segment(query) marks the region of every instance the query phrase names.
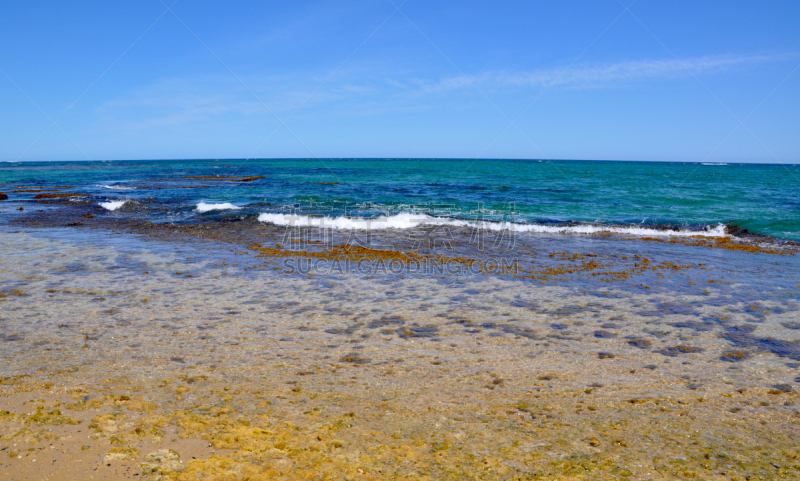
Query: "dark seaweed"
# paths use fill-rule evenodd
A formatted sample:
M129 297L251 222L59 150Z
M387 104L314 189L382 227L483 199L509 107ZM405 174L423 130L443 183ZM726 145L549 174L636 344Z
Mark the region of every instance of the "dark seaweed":
M665 348L658 351L660 354L671 357L674 357L682 354L703 352L705 350L698 347L679 345Z

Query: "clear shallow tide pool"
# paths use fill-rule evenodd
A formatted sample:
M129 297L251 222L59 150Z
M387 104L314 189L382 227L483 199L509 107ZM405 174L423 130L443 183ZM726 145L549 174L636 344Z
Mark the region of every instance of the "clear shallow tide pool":
M358 270L328 260L304 269L304 257L266 259L238 246L206 240L161 241L125 233L74 229L4 229L0 246L3 312L0 316L0 337L4 340L5 376L26 371L25 365L42 362L41 353L31 349L31 342L54 353L89 336L107 346L95 355L132 361L154 336L174 331L205 347L224 343L245 327L267 342L283 339L288 351L304 341L305 332L286 333L303 323L314 324L313 335L329 341L356 343L384 331L401 340L421 336L427 338L482 335L529 343L556 343L600 349L606 341L616 348L642 350L670 357L670 348L687 343L716 361L724 351L741 352L755 363L790 364L800 361L800 265L797 256L725 251L699 247L630 240L556 235L527 238L532 249L520 257L520 272L499 274L464 271L402 272L377 264ZM252 351L245 351L235 363L247 363ZM180 357L184 346L163 353ZM587 262L598 263L603 267L582 270ZM527 272L556 272L548 276L530 276ZM225 327L234 319L238 324L234 332ZM608 273L626 273L626 279L616 279Z

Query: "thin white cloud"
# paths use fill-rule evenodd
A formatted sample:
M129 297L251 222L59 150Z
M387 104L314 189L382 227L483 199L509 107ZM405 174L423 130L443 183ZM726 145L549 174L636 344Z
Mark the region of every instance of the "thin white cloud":
M463 75L446 78L434 83L421 83L422 90L430 92L449 91L477 87L492 89L527 88L539 88L553 86L580 88L612 87L640 80L652 80L671 79L695 75L704 75L720 73L786 59L788 55L770 56L752 55L754 56L711 56L681 59L643 60L623 62L598 66L577 66L536 70L522 73L492 72L476 75Z
M553 68L514 73L506 72L489 72L477 75L465 75L434 80L411 79L409 71L389 76L383 71L375 72L373 66L352 69L335 76L309 99L309 94L318 88L325 75L304 74L252 77L245 80L262 101L281 119L286 119L302 104L302 116L381 115L403 112L425 111L432 97L456 93L449 101L458 102L458 93L477 87L488 92L507 91L555 86L573 89L617 87L639 81L661 80L744 70L766 63L796 57L792 55L772 56L720 56L679 59L629 61L603 65L575 65L570 68ZM165 78L126 92L99 105L95 110L107 124L121 124L130 129L146 129L223 121L234 118L262 118L270 125L275 121L271 113L232 77L221 75L201 75L190 77Z

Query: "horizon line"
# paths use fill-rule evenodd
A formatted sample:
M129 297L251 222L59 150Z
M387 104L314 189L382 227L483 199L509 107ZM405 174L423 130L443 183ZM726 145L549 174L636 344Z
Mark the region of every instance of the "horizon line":
M99 159L95 160L81 159L20 160L10 160L0 161L0 163L23 163L64 162L79 163L108 162L151 162L174 161L278 161L284 160L307 161L362 161L366 160L377 161L506 161L533 162L625 162L648 163L671 163L721 165L785 165L795 166L800 165L800 161L794 162L731 161L685 160L658 160L604 159L535 158L487 158L465 157L386 157L263 157L253 158L235 157L213 158L183 158L179 157L140 159L133 158L127 159Z

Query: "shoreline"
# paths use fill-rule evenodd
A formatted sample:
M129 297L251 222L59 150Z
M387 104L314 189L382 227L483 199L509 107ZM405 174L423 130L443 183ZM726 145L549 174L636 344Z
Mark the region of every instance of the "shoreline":
M326 238L326 245L337 239L351 240L353 231L368 239L374 236L392 244L391 238L416 236L418 245L420 240L429 243L446 241L464 245L470 241L454 239L451 233L458 233L465 238L474 237L478 231L498 239L509 235L516 239L522 236L531 238L566 237L610 238L622 241L644 241L771 254L794 255L800 251L800 242L751 232L732 224L726 224L724 235L707 236L699 235L683 235L656 237L647 234L635 235L619 232L600 230L593 232L516 232L512 229L484 229L470 224L447 226L422 224L406 229L384 228L361 229L322 228L304 224L290 225L279 225L257 219L258 215L201 221L155 222L134 215L114 216L112 211L91 202L74 203L55 200L51 201L39 201L34 205L47 207L49 210L25 211L7 220L9 225L40 228L66 227L102 229L141 234L148 234L157 238L166 239L171 234L197 238L206 238L244 246L258 243L266 236L276 239L293 233L295 237L316 238ZM656 231L674 231L678 227L653 225L647 228ZM395 249L415 249L414 245L399 243ZM607 225L611 229L634 226L618 225ZM445 220L462 221L455 218L441 218ZM489 224L496 224L489 221L482 221ZM501 248L509 247L504 243Z

